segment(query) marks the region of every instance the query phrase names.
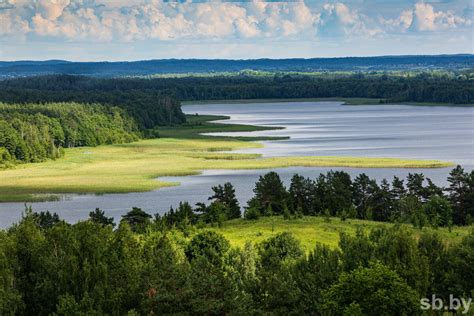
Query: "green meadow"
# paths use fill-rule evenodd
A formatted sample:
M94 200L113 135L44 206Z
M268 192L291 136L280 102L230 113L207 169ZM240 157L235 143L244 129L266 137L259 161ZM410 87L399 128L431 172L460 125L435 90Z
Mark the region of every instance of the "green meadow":
M433 168L450 166L450 163L433 160L420 160L385 158L341 157L286 157L262 158L257 154L244 154L231 152L237 149L261 147L261 143L227 137L218 137L202 136L198 133L214 131L248 131L262 128L242 125L215 124L208 121L218 117L195 117L190 119L188 125L181 127L166 128L158 130L162 138L148 139L126 144L106 145L94 147L85 147L66 149L64 158L38 163L19 164L11 168L0 171L0 201L38 201L56 199L55 194L68 193L119 193L148 191L178 184L163 181L155 178L166 176L179 176L199 174L204 169L260 169L298 166L309 167L349 167L372 168L388 167L395 168Z
M339 218L330 218L310 216L306 216L302 218L286 220L281 216L263 217L257 220L252 220L236 219L224 222L221 228L216 227L211 229L223 234L230 241L233 246L239 247L243 247L246 242L258 243L278 233L286 231L292 233L301 243L306 252L313 250L316 243L322 243L334 248L338 246L340 233L343 232L354 236L358 228L362 228L367 231L381 227L390 227L396 224L390 223L353 219L348 219L343 221ZM426 227L420 230L415 228L411 225L406 225L416 236L423 232L436 232L447 243L456 243L469 233L473 226L458 227L454 227L450 232L448 228L439 228L437 229Z

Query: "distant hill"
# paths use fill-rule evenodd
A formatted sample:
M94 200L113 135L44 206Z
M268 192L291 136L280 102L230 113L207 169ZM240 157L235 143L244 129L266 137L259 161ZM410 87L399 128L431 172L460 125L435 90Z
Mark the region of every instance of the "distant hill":
M172 73L201 73L224 72L236 72L248 69L266 71L375 71L449 69L457 69L474 68L474 54L460 54L458 55L440 55L360 57L293 59L256 59L252 60L198 59L174 59L150 60L127 62L74 62L59 60L37 61L16 61L10 62L0 61L0 78L6 78L50 74L73 74L105 77L126 76L135 76Z

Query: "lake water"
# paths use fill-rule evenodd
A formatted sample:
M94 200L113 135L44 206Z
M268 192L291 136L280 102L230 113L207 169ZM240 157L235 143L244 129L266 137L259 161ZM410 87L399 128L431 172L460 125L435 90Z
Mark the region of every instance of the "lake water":
M290 136L289 140L265 141L263 148L244 150L240 152L261 153L264 157L279 156L308 156L312 155L329 156L398 157L402 158L437 159L461 164L466 170L474 170L474 107L440 107L393 105L373 105L347 106L337 102L293 102L285 103L225 104L191 105L183 106L183 110L187 113L227 115L232 119L225 121L231 123L273 126L282 126L286 129L246 133L234 133L234 135L257 136ZM139 193L95 195L67 195L63 201L35 203L30 203L35 211L47 210L58 213L60 217L72 222L87 218L90 211L98 207L119 221L121 216L134 206L140 207L150 213L162 213L182 201L188 201L193 204L202 201L206 201L211 192L211 186L229 181L236 187L237 196L243 207L252 194L253 186L258 177L270 170L206 170L201 175L181 177L168 177L163 179L182 183L177 187L171 187L149 192ZM430 169L407 169L385 168L378 169L344 168L313 168L293 167L277 170L287 186L291 177L295 172L313 178L332 169L345 170L353 176L363 172L379 180L383 178L391 179L394 175L405 177L410 172L422 172L439 185L445 185L450 168ZM24 203L0 203L0 227L7 227L18 220L24 210Z

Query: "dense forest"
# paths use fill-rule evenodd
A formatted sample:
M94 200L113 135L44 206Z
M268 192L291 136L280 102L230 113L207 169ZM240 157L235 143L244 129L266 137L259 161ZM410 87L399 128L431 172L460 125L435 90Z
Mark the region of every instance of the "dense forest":
M59 103L37 104L8 104L0 103L0 164L11 162L36 162L61 157L64 148L69 148L79 146L95 146L103 144L108 144L130 142L138 139L139 133L135 122L123 109L116 107L108 107L96 104Z
M174 314L339 315L421 315L420 299L433 294L447 302L453 297L466 299L474 294L474 230L467 234L460 242L448 243L436 233L410 229L407 225L373 228L370 232L358 227L355 234L340 233L338 247L332 248L318 243L306 254L298 240L290 232L283 232L257 243L248 242L241 248L232 247L229 241L211 226L226 225L225 219L239 216L240 211L231 183L214 187L210 206L200 202L194 211L188 203L181 203L178 209L153 217L136 207L123 216L118 226L99 209L90 212L89 219L72 225L61 220L55 213L34 213L28 208L21 221L5 231L0 231L0 314L39 315L149 315ZM313 215L294 193L302 178L295 176L288 192L274 173L268 173L255 184L255 194L246 213L257 205L267 204L268 212L263 215L285 214L285 205L280 212L282 198L294 209ZM468 199L471 204L464 207L472 211L472 185L467 192L456 191L465 185L452 180L449 193L447 203L460 203L459 199ZM444 203L431 197L416 211L421 212L442 210ZM327 180L328 190L338 190L338 180ZM337 201L329 210L330 214L338 214L341 206ZM423 193L407 191L406 196L423 199ZM430 203L440 209L425 208ZM458 312L466 311L462 305L458 305ZM456 168L451 177L459 173L460 168ZM327 177L340 178L331 172ZM276 184L276 190L269 189Z
M300 74L283 74L262 77L249 75L169 78L158 78L152 79L130 78L101 79L89 77L64 75L31 77L0 81L0 101L7 102L94 102L124 107L144 128L151 128L156 125L179 124L185 120L178 102L166 96L173 96L179 100L204 100L304 98L323 98L334 97L357 98L372 98L383 99L387 102L438 102L468 104L474 101L474 86L469 78L440 76L424 73L409 77L389 75L373 76L358 74L343 76L314 77Z
M197 72L201 73L224 72L232 72L250 69L276 72L301 71L384 71L440 69L444 70L463 69L473 68L474 62L474 55L470 54L452 55L410 56L347 57L333 58L314 58L304 59L300 58L286 59L227 60L223 59L212 60L208 59L181 59L147 60L128 62L73 62L60 60L0 62L0 77L7 77L52 74L67 74L99 76L103 77L147 75L170 73L182 73Z
M35 103L58 102L99 103L104 105L121 107L126 110L129 115L135 119L141 129L152 128L158 125L171 125L185 122L185 117L181 110L180 103L175 99L166 94L164 90L153 89L137 81L122 79L101 80L93 78L74 76L47 76L43 77L34 77L0 81L0 101L11 103Z

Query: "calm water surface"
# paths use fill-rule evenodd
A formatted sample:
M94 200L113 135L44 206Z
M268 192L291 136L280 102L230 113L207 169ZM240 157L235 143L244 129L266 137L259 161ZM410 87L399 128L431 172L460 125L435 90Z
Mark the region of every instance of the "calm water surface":
M249 153L259 153L266 157L277 156L336 156L392 157L445 160L460 164L467 170L474 170L474 108L464 107L439 107L392 105L378 105L346 106L336 102L294 102L286 103L226 104L190 105L182 107L186 113L215 114L228 115L232 119L225 122L272 126L284 126L284 130L244 133L233 133L233 135L258 136L290 136L289 140L264 142L264 148L250 149L239 151ZM200 201L206 201L211 191L211 186L228 181L232 182L236 188L237 195L242 205L251 197L253 185L261 175L270 170L208 170L197 176L162 178L169 181L180 182L181 186L140 193L93 195L67 195L63 201L32 203L33 209L37 211L47 210L55 212L68 221L73 222L87 218L90 211L98 207L117 219L134 206L138 206L150 213L162 213L182 201L188 201L193 204ZM445 185L447 176L451 168L429 169L404 169L384 168L380 169L342 168L332 168L348 171L353 177L363 172L376 179L391 178L395 175L404 177L410 172L422 172L440 185ZM24 208L24 203L0 203L0 227L7 227L20 218ZM295 172L310 177L316 177L322 172L328 172L331 168L314 168L294 167L293 168L277 169L286 184Z

